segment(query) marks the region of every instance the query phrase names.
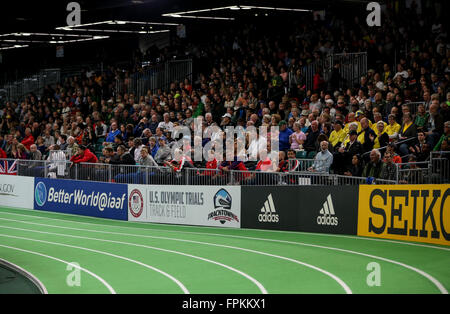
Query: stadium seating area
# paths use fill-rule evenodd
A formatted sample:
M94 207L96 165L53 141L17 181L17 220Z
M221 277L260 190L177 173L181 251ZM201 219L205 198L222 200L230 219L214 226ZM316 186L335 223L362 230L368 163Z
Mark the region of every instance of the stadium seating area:
M404 169L402 182L421 183L416 179L410 180L410 168L429 168L435 151L442 164L449 165L450 112L449 67L450 47L444 26L437 17L428 16L426 20L411 10L387 16L384 28L369 28L356 19L352 27L338 19L297 24L281 37L274 34L260 34L250 25L209 38L198 46L187 45L182 53L191 57L200 70L194 68L195 78L173 81L166 89L149 90L144 94L116 93L116 81L132 74L136 67L125 72L113 63L102 72L84 71L82 75L65 79L55 86L47 86L41 95L30 95L23 100L10 101L0 108L0 158L39 160L51 158L54 151L62 150L73 163L103 163L117 165L139 165L166 167L179 171L184 167L226 170L280 172L299 171L291 160L315 160L321 166L312 165L303 171L399 181L397 162ZM194 146L193 120L200 117L204 127L217 126L223 130L229 126L279 127L279 149L284 152L277 166L264 167L265 160L251 161L247 159L218 162L209 160L193 161L187 152L181 156L174 156L173 144L177 141L172 132L178 125L191 128L192 136L189 145ZM315 74L312 89L306 88L303 66L324 58L328 53L347 53L368 52L369 71L356 82L345 81L341 75L339 63L334 64L328 79L324 80L318 68ZM397 40L406 41L407 53L393 64L392 53ZM202 139L203 147L212 139L213 135ZM246 143L246 157L254 143Z

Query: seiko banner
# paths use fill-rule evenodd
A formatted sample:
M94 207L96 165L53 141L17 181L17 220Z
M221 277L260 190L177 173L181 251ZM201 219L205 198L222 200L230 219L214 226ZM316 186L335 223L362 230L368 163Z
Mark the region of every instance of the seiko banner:
M191 225L240 228L241 222L241 198L240 187L183 186L128 185L128 221L134 221L149 222Z
M446 184L440 185L415 185L375 186L360 186L358 225L358 235L399 240L411 241L445 245L450 245L450 185Z
M293 186L280 186L276 187L242 187L242 228L248 228L327 233L356 235L357 229L358 187L339 187Z
M114 184L69 180L50 179L36 178L34 192L34 209L64 213L97 217L121 220L127 220L127 185L123 184Z

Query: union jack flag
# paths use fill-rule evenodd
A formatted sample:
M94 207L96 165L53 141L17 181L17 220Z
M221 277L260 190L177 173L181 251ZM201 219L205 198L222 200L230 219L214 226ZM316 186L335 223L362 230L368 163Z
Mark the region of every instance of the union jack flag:
M0 175L17 175L17 160L0 160Z

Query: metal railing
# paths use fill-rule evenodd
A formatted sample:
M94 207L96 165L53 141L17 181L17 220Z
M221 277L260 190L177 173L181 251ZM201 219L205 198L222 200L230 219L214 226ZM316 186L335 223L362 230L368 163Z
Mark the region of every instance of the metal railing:
M360 53L336 54L331 54L323 58L306 65L301 68L301 74L305 83L307 90L312 90L313 88L315 74L319 71L325 82L328 82L331 77L333 69L336 64L340 64L339 73L341 77L338 87L342 89L353 86L354 84L359 82L362 76L366 75L368 71L367 52ZM292 87L296 80L295 75L297 74L289 71L289 87Z
M431 180L431 166L429 162L411 162L409 163L401 163L395 164L397 168L397 177L396 181L400 184L429 184Z
M355 177L318 172L307 171L313 160L298 160L305 163L296 169L299 171L282 172L260 171L237 171L233 170L227 171L217 169L185 168L181 171L175 172L169 168L161 166L155 167L139 165L122 165L95 163L73 163L68 160L51 161L47 160L26 160L0 159L3 164L3 169L8 168L12 175L15 169L17 175L36 177L44 177L130 184L173 185L250 185L265 186L288 185L324 185L329 186L371 184L444 184L450 182L450 152L431 152L429 161L423 162L414 162L395 164L395 180L389 180Z
M133 73L129 77L116 79L116 93L118 94L131 93L135 95L142 96L146 95L149 90L155 92L159 89L165 89L169 87L172 82L183 82L186 78L192 81L193 65L192 60L173 60L160 64L158 64L149 69L145 69L141 72Z
M274 172L252 171L224 171L216 169L185 168L181 171L176 172L167 167L156 167L137 165L117 165L97 163L75 163L65 160L52 161L44 160L26 160L2 159L0 162L8 161L10 166L16 161L17 175L24 176L67 179L130 184L171 185L246 185L265 186L288 185L325 185L329 186L342 185L381 184L395 184L397 181L377 180L369 183L367 178L351 177L315 172Z
M3 96L6 101L22 101L25 97L31 93L33 93L37 95L41 94L45 86L49 85L53 85L60 82L60 69L44 69L37 73L14 82L10 82L5 84L2 89L4 96Z
M430 157L430 168L431 166L430 174L431 178L430 179L430 183L437 184L450 183L450 151L441 151L439 152L431 152Z

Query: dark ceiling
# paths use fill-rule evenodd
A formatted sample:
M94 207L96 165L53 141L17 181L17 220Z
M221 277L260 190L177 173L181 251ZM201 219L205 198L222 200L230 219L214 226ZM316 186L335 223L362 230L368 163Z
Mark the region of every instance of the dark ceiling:
M81 7L81 23L85 23L106 20L160 21L180 23L179 19L161 17L161 14L189 10L195 10L205 8L235 5L237 4L311 9L316 10L321 10L331 6L360 5L371 1L345 0L326 1L322 0L255 0L251 1L215 0L195 0L191 1L181 0L77 0ZM54 31L55 27L66 25L67 14L66 7L71 0L59 1L38 0L25 2L12 0L8 2L8 6L2 8L0 12L0 34L15 32L47 32ZM183 18L181 23L185 24L199 22Z

